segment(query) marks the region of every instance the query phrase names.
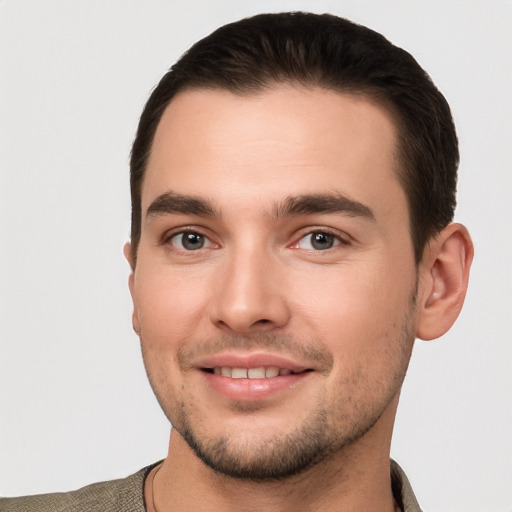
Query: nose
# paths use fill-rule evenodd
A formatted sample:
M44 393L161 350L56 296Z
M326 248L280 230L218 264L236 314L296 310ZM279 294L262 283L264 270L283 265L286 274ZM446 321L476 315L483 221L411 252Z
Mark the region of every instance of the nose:
M213 299L211 303L210 318L213 324L221 330L242 335L247 335L258 332L267 332L285 327L290 318L290 313L286 298L285 278L281 264L273 256L257 250L245 250L233 255L226 260L216 279L216 289L213 293Z

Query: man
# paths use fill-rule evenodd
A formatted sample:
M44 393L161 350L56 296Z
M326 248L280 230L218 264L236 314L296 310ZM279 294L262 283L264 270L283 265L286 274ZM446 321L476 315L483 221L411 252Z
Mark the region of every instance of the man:
M223 27L193 46L163 78L144 108L133 147L131 163L132 233L124 252L132 268L133 326L140 338L145 366L156 397L173 426L167 459L126 479L92 486L70 493L3 500L1 510L253 511L341 510L420 511L404 472L389 457L394 417L415 338L432 339L443 335L457 318L465 296L473 250L466 228L452 223L458 160L457 138L447 102L411 56L371 30L330 15L289 13L257 16Z

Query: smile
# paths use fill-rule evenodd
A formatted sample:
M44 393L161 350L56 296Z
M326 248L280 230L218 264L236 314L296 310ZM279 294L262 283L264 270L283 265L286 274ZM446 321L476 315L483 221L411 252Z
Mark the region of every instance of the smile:
M261 402L276 396L280 393L289 392L306 379L315 373L314 369L275 354L257 353L246 354L234 352L212 355L196 362L195 366L200 372L208 386L211 390L232 402Z
M213 374L236 379L253 379L274 378L280 376L285 376L295 374L292 370L285 368L281 368L273 366L267 367L244 368L234 367L217 366L212 369L205 369Z

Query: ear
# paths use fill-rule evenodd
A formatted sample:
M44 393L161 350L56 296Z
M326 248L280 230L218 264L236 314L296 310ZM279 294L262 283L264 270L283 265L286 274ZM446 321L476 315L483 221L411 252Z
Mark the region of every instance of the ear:
M420 288L418 296L418 312L417 337L424 340L429 340L437 338L447 332L455 322L461 310L465 297L468 285L470 268L474 253L473 243L466 228L460 224L453 223L443 229L439 235L431 240L425 249L420 267Z
M131 242L126 242L123 248L123 252L126 259L130 265L131 269L128 282L134 308L132 315L132 325L134 330L136 334L140 336L140 326L137 313L136 314L135 291L134 289L135 285L135 272L131 246Z

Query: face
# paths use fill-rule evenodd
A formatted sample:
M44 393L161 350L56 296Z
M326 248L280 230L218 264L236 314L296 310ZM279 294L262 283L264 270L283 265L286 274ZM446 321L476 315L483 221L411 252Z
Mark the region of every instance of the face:
M382 417L393 413L412 348L416 320L415 297L417 274L410 235L406 197L396 177L396 128L386 110L365 98L317 89L282 87L249 96L220 91L195 90L181 93L168 106L157 130L142 189L142 228L136 269L129 280L134 303L134 327L140 335L146 369L159 402L174 427L202 460L219 472L243 478L284 478L347 450L382 426Z

